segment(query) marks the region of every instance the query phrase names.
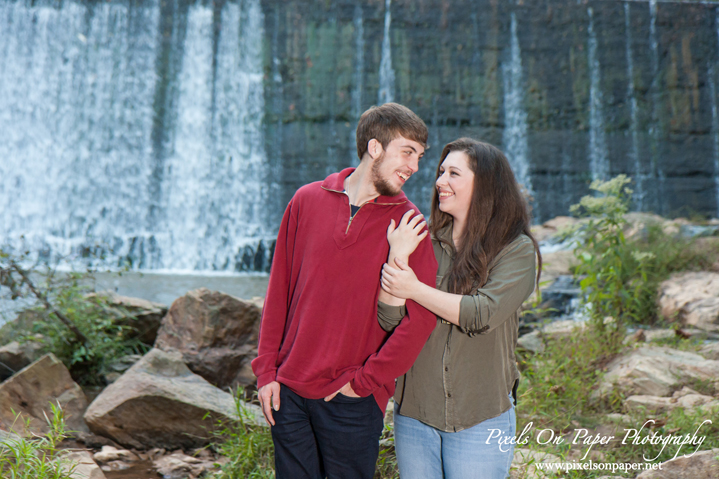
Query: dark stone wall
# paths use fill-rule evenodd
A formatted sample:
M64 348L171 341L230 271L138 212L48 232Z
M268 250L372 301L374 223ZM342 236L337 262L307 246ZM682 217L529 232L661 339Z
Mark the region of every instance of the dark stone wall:
M391 4L392 63L396 78L395 100L413 109L428 123L431 145L417 175L405 186L409 197L427 211L436 164L443 145L460 136L473 136L501 147L505 125L503 67L510 60L511 14L517 19L524 85L523 103L528 119L529 160L537 213L543 219L563 213L587 191L591 176L589 167L590 93L591 67L588 55L589 7L593 10L606 143L611 175L625 173L634 176L632 124L636 125L636 149L643 177L641 208L667 215L717 215L715 152L716 121L711 113L717 102L719 59L716 5L658 2L656 13L656 50L652 49L650 3L634 1L628 3L634 78L628 78L627 36L625 2L610 1L577 2L573 0L506 2L495 0L394 0ZM379 74L384 31L385 1L262 1L265 18L265 48L266 148L273 167L273 185L279 213L299 185L323 178L328 173L357 163L353 134L359 113L378 102ZM632 81L638 110L633 124L628 86ZM363 37L358 51L359 17Z

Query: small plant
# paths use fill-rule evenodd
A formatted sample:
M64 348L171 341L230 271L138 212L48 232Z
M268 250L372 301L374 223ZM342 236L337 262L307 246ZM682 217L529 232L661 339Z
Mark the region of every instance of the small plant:
M0 477L16 479L71 479L75 466L67 463L58 452L58 444L67 437L63 412L60 406L51 403L52 415L49 419L45 415L49 430L45 436L34 435L30 438L11 437L0 444ZM27 422L25 426L27 430L29 426Z
M233 422L219 421L217 429L214 433L216 441L212 446L218 453L230 459L228 463L223 465L220 472L215 474L217 479L242 479L246 478L271 479L275 477L274 470L274 448L271 435L270 428L256 423L255 417L242 400L243 391L240 387L234 396L237 415L239 419Z
M653 303L656 293L648 280L648 272L655 257L652 252L638 250L627 242L624 234L625 218L633 191L626 186L631 180L624 175L620 175L608 181L595 181L589 186L597 195L583 197L579 204L571 206L570 212L587 217L587 221L581 223L577 229L578 245L574 252L578 262L575 274L582 277L580 284L586 302L592 305L590 309L593 325L600 331L610 333L612 341L622 341L625 323L640 322L645 318L645 308Z

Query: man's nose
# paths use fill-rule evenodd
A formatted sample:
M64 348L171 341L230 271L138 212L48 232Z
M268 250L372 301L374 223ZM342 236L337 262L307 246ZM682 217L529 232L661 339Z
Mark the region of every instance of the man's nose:
M413 156L410 160L408 167L412 172L412 173L416 173L418 171L418 167L419 157L417 157Z

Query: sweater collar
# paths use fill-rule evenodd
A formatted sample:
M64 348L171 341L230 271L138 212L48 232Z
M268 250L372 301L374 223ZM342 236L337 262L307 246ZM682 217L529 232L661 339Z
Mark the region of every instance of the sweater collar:
M334 192L344 194L344 181L351 173L355 171L355 168L347 168L341 171L330 175L325 179L321 185L323 189ZM392 205L401 204L407 202L407 198L404 192L400 192L397 196L388 196L380 195L369 202L380 204L387 204Z

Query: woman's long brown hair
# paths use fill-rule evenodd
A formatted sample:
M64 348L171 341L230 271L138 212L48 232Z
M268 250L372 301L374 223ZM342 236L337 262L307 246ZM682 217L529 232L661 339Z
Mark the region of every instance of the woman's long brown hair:
M499 149L491 145L468 138L460 138L446 145L443 150L435 178L439 177L439 170L447 155L453 151L462 151L468 156L470 169L475 173L473 191L465 229L452 268L448 274L448 292L458 294L469 294L475 289L484 285L488 279L488 266L501 250L509 244L521 234L527 235L533 243L538 260L536 283L538 287L541 270L542 260L538 244L531 232L531 217L529 205L522 193L507 159ZM436 239L438 231L451 224L453 220L452 216L440 210L438 193L435 187L432 202L429 229Z

